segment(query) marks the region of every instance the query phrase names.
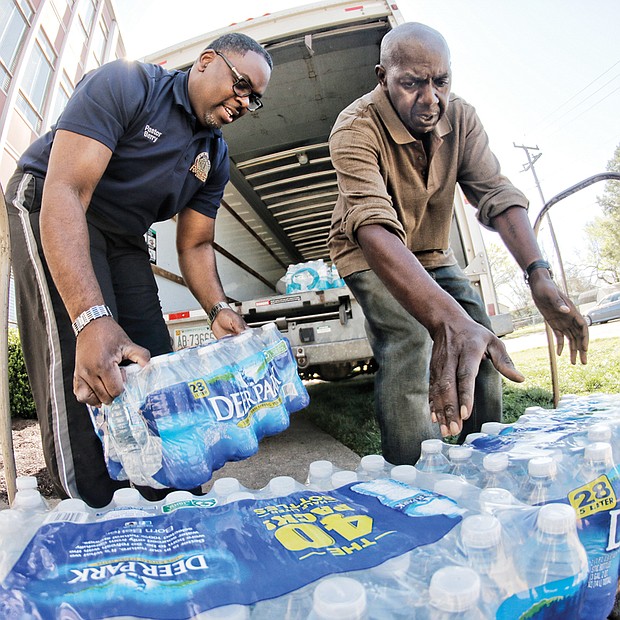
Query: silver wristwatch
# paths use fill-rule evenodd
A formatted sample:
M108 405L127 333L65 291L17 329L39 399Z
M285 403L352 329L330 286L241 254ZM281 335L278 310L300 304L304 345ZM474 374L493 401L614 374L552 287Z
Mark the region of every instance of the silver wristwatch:
M113 316L111 311L107 305L98 305L90 308L80 314L72 324L72 328L76 337L90 322L96 319L109 316L109 318Z
M208 314L208 318L209 324L212 324L215 319L221 310L226 309L232 309L230 305L227 302L223 301L215 304L211 309Z

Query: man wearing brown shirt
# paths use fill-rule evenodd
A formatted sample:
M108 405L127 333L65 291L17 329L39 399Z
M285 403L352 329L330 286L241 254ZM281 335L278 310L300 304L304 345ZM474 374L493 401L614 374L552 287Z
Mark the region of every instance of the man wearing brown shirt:
M559 355L566 337L574 364L578 353L585 364L589 332L583 318L554 282L537 244L527 214L527 199L501 173L499 163L488 147L488 138L472 106L451 93L450 53L444 38L436 31L422 24L406 23L391 31L382 42L380 63L376 68L379 86L347 107L339 116L330 135L330 153L338 175L339 197L333 214L329 245L332 259L363 308L367 321L367 333L379 367L375 384L375 408L381 430L383 454L392 464L417 462L422 439L473 432L485 421L501 420L501 374L514 381L523 381L499 339L493 334L482 302L457 264L448 242L456 182L476 209L481 224L497 231L528 278L534 302L555 332Z

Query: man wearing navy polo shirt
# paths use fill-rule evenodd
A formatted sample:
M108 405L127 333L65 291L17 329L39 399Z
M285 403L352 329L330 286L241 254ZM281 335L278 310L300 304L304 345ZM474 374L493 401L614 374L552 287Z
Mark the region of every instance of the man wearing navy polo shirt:
M217 272L213 245L215 218L229 175L228 150L219 128L262 106L261 100L270 79L272 64L269 54L251 38L237 33L222 36L205 49L188 72L166 71L162 67L120 60L105 65L83 77L54 128L27 148L7 188L7 196L19 326L26 363L39 418L46 464L60 497L80 497L96 508L108 504L115 489L127 485L109 479L100 443L93 430L85 403L93 405L107 404L124 389L119 364L126 360L145 365L151 356L172 350L143 236L153 222L177 216L177 248L182 275L193 294L212 318L212 330L217 337L242 332L246 323L225 304L226 297ZM162 496L153 489L140 489L151 500Z

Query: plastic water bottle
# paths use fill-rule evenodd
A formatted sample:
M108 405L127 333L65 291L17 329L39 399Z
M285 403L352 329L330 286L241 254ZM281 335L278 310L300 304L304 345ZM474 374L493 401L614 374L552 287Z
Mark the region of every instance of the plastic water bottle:
M450 463L447 458L443 453L444 443L438 439L428 439L421 442L421 456L415 466L419 471L430 473L447 473L450 468Z
M506 489L495 487L488 487L481 490L479 496L479 504L481 512L493 514L496 511L504 508L521 504L522 505L512 493Z
M367 455L361 458L357 471L359 479L363 481L371 480L382 477L387 474L386 467L387 469L387 463L382 455L372 454L374 455Z
M366 591L369 619L389 618L395 619L416 617L414 609L422 604L421 583L413 579L410 569L411 556L408 552L390 559L381 564L359 572L358 580L364 585Z
M144 518L158 514L159 510L157 504L149 502L142 497L137 489L129 487L117 489L114 493L111 503L106 507L95 514L96 518L100 521L104 521L117 518Z
M366 591L362 583L355 579L347 577L331 577L320 582L314 590L312 610L308 616L308 620L366 620L368 616Z
M475 485L479 483L480 473L478 468L472 458L474 452L472 446L451 446L448 451L448 456L451 464L449 473L460 478L469 483Z
M27 545L31 537L35 530L32 528L24 528L24 516L21 510L12 510L0 510L0 584L4 580Z
M64 522L85 523L93 520L94 514L88 505L82 500L78 498L70 498L60 501L46 516L45 523L58 522Z
M556 484L557 470L557 464L553 457L546 456L531 458L527 463L528 477L519 493L521 500L527 504L532 505L540 505L556 499L559 495L559 489Z
M575 601L573 609L564 609L564 618L577 618L581 599L579 593L586 583L588 572L588 562L586 553L577 535L576 526L576 515L574 509L567 504L551 503L543 506L539 510L533 535L525 543L526 547L517 558L523 576L530 589L544 586L546 598L570 596Z
M297 491L304 490L305 487L290 476L276 476L269 481L268 485L256 495L261 498L270 498L287 496Z
M502 527L500 522L496 517L489 514L480 514L466 517L461 524L460 537L465 553L468 565L477 572L481 579L481 600L490 609L496 609L501 601L514 594L524 589L524 582L518 578L512 559L506 552L502 539Z
M494 487L504 488L514 494L517 492L518 486L517 481L508 470L509 464L509 458L507 453L503 452L487 454L483 459L482 463L483 467L483 471L481 483L483 488Z
M309 488L316 490L326 491L332 488L331 478L334 472L334 466L332 462L328 460L317 460L310 463L308 475L306 483Z
M429 588L430 606L429 620L484 620L485 616L479 606L480 593L481 587L480 578L476 572L471 568L456 566L447 566L436 571L432 576Z
M256 494L249 491L237 491L239 492L231 493L228 497L226 503L230 504L238 501L250 499L256 499Z
M36 512L42 513L47 511L49 507L47 503L39 491L35 488L25 488L16 492L12 505L13 509L23 510L29 512L29 513Z
M336 489L345 485L358 481L358 476L357 472L350 470L339 470L341 471L334 472L331 477L331 488Z
M417 469L411 465L395 465L390 471L390 478L406 484L411 486L415 484L418 473Z
M231 494L249 490L243 487L238 479L234 477L223 477L214 481L211 490L208 494L208 496L215 499L218 504L225 504Z
M576 477L581 484L591 482L600 476L609 472L614 468L614 462L611 444L606 442L596 442L586 446L584 450L583 460Z

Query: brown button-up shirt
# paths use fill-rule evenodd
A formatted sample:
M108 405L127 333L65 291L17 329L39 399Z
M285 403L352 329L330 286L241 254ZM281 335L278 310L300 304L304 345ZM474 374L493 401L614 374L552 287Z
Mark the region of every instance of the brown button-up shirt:
M395 233L427 269L456 263L448 243L457 181L470 203L476 207L479 221L491 229L491 219L511 206L528 207L527 198L501 174L499 163L489 148L487 135L472 106L456 95L451 95L447 111L431 134L428 159L422 142L413 137L402 122L381 87L377 86L374 90L351 104L338 117L330 135L330 154L337 173L339 194L333 214L328 244L331 257L343 277L369 268L356 239L356 232L360 226L375 224L383 225Z

